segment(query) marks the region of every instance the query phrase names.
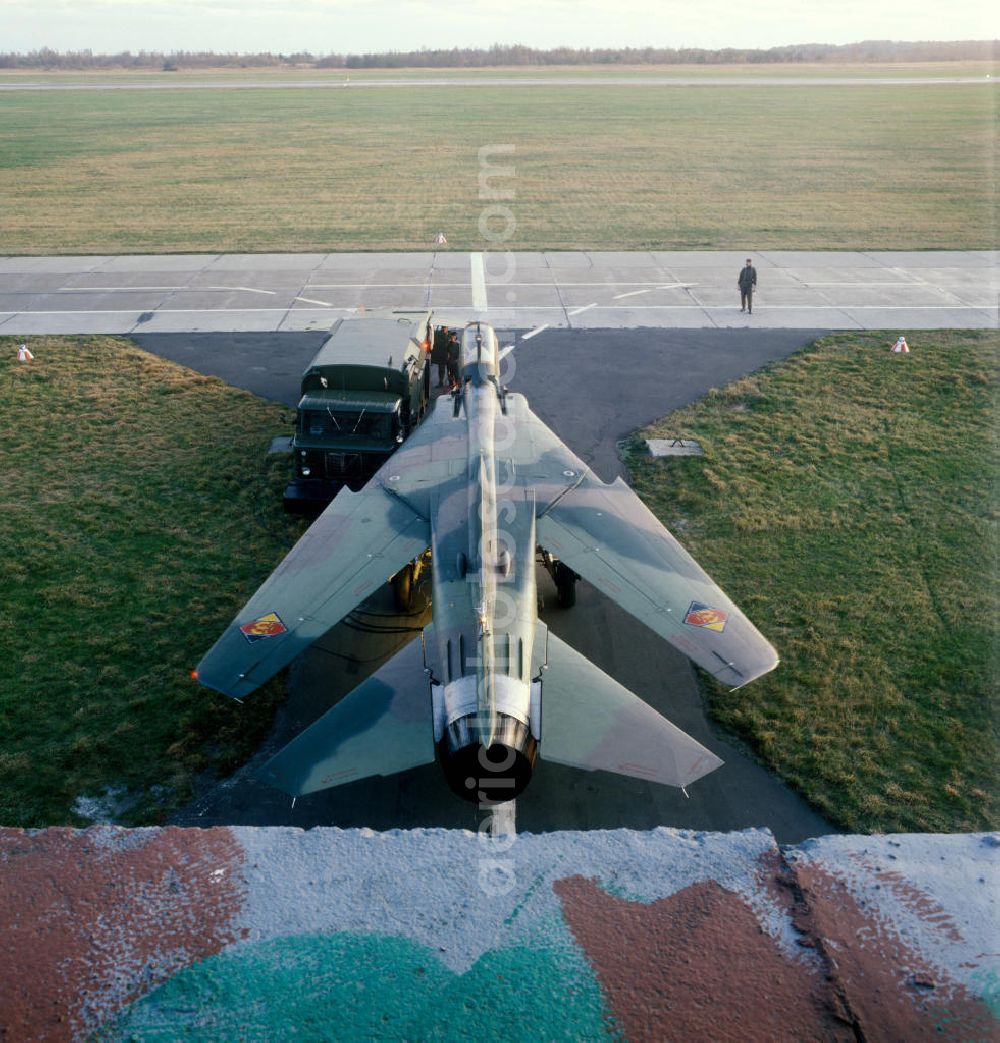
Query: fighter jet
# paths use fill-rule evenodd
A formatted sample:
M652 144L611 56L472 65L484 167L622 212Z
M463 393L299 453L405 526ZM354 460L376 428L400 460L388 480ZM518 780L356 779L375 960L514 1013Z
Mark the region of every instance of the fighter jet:
M537 615L536 563L539 557L554 571L564 593L580 575L711 674L736 688L773 669L779 661L773 648L620 478L606 485L533 414L523 396L508 392L500 383L501 351L492 327L473 322L462 333L460 390L439 399L432 414L359 492L342 490L228 627L194 672L201 683L235 698L245 697L291 661L394 575L431 549L433 619L420 635L267 763L263 778L297 796L374 775L388 775L440 759L447 782L458 796L487 806L512 800L528 786L537 757L587 770L603 770L683 788L721 765L721 760L550 632Z

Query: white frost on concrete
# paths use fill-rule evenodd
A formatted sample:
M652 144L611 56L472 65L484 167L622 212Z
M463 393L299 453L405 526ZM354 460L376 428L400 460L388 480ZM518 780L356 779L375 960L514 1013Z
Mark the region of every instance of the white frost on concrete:
M160 785L152 785L147 792L132 792L125 785L114 787L108 785L102 795L95 796L81 795L76 798L72 809L74 814L97 825L115 825L120 818L137 807L144 797L157 802L169 793L167 787Z
M541 946L558 940L573 945L552 883L574 875L597 879L603 889L631 900L650 901L667 897L695 883L712 880L745 898L766 931L791 955L804 959L788 916L761 885L762 858L775 858L779 852L768 830L750 830L733 834L703 833L661 828L648 832L622 830L519 835L494 841L471 832L432 829L378 833L368 830L255 828L233 827L233 832L246 851L247 897L237 926L247 928L249 941L306 933L361 932L404 937L430 947L456 974L466 971L486 950L516 946Z
M137 797L130 795L126 786L115 787L107 786L103 795L97 796L79 795L73 805L73 813L96 824L105 825L114 824L120 816L132 808L137 802Z
M807 841L784 852L791 865L809 863L822 867L845 883L853 897L866 909L875 911L878 918L907 944L975 993L996 992L1000 983L1000 834L909 834L870 836L857 835L829 836Z

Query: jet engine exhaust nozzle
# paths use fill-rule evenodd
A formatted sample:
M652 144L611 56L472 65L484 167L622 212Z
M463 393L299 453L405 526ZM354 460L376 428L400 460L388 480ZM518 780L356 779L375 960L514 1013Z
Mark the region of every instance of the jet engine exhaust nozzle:
M488 747L479 741L478 719L476 714L470 714L455 721L446 729L438 747L446 780L454 793L462 799L481 805L494 805L513 800L523 792L531 780L538 745L526 724L504 713L498 713L498 724L493 743Z

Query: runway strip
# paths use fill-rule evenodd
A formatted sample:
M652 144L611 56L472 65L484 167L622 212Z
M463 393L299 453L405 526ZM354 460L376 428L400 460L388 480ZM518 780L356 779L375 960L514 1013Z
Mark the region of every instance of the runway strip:
M491 277L487 251L410 253L194 255L0 258L0 334L313 331L327 329L338 315L388 308L433 309L439 321L457 325L482 317L503 328L798 328L857 329L997 328L1000 311L1000 263L996 252L560 251L505 253L503 277ZM759 280L752 315L740 314L736 277L748 254L753 257Z
M0 82L0 92L51 91L208 90L363 89L367 88L500 87L737 87L757 86L776 87L808 87L883 86L894 87L972 84L988 86L996 83L987 76L943 77L865 77L828 76L774 77L592 76L516 77L512 76L361 79L346 76L307 80L162 80L100 83Z

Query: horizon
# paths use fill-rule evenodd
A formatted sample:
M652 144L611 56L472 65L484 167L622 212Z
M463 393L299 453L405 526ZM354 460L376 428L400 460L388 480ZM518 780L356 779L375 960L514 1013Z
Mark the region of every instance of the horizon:
M96 54L181 52L243 54L309 53L316 54L373 54L444 49L487 50L492 46L526 46L536 50L645 48L765 50L778 47L815 45L834 46L867 42L981 42L995 39L981 0L956 0L946 7L923 0L885 0L878 6L863 0L843 0L839 5L803 4L789 11L782 0L761 0L751 12L732 0L705 0L696 12L682 0L508 0L503 7L481 0L297 0L290 11L280 0L0 0L4 24L4 53L29 53L49 48L62 54L89 50ZM530 25L533 43L523 43L524 25Z
M292 50L240 50L146 47L139 49L126 48L100 51L90 47L54 48L44 44L30 49L4 49L0 54L22 57L40 53L52 53L59 56L88 54L96 58L115 57L125 54L170 57L181 55L239 58L307 56L311 58L377 56L447 52L453 51L480 54L487 53L495 48L510 49L522 48L538 54L549 54L559 51L585 52L664 51L719 53L732 50L756 53L802 48L846 48L862 46L919 46L1000 44L1000 38L974 38L913 39L895 38L876 39L868 38L839 43L820 40L801 41L758 47L744 47L728 44L712 47L688 46L665 44L579 46L560 44L542 47L523 42L480 44L457 44L446 46L424 46L405 49L400 48L348 50L311 50L307 48ZM899 59L911 64L913 59ZM880 58L871 60L888 61L893 60ZM927 59L935 62L946 59Z

